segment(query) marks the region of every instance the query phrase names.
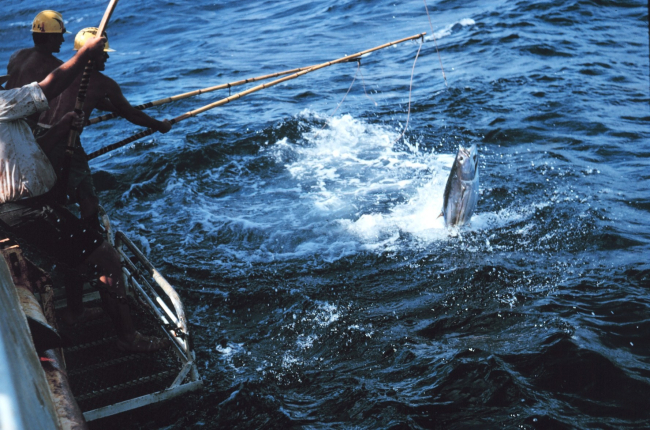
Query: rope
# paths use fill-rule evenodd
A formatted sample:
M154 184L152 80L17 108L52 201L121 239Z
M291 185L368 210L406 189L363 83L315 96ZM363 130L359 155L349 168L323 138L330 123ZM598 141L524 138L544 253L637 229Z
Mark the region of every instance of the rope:
M448 86L441 58L438 48L435 36L435 33L433 29L432 22L430 17L426 0L422 0L424 1L425 8L429 22L431 28L433 41L438 55L442 72L443 77L445 82L445 86L448 87Z

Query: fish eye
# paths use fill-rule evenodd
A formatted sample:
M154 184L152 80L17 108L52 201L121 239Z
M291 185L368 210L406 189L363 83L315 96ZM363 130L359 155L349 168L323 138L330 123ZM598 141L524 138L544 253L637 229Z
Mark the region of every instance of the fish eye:
M459 158L460 161L463 161L464 159L461 155Z

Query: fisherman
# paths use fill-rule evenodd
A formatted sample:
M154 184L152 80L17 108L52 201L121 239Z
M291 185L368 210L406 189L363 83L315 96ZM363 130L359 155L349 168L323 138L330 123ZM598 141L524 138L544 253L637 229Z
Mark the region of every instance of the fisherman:
M168 120L158 121L140 110L134 108L125 98L119 85L112 79L101 73L105 68L105 62L109 57L108 53L113 51L107 41L103 56L94 61L94 69L90 77L90 81L84 104L84 115L88 119L95 108L116 112L123 117L134 124L166 133L171 129L171 124ZM71 162L67 192L71 203L79 203L82 219L87 221L89 226L98 228L98 206L99 202L93 184L87 156L81 144L77 142ZM53 124L74 108L81 79L80 75L73 85L61 94L59 103L40 117L40 123ZM79 31L75 38L74 49L79 50L89 38L96 37L98 29L91 27ZM65 154L65 147L57 146L48 155L60 176Z
M19 51L12 56L8 68L11 78L6 88L12 88L41 80L62 63L53 54L59 52L64 33L68 33L65 28L61 14L53 11L43 11L36 16L32 25L32 30L35 47ZM131 122L166 133L172 127L168 121L160 122L132 107L123 96L120 87L111 79L95 71L91 76L90 83L84 104L85 117L88 118L95 107L119 113ZM78 203L82 219L89 228L100 229L98 214L99 201L94 188L86 154L78 140L71 161L67 185L61 183L57 186L66 186L66 193L69 197L68 203ZM63 321L68 324L73 324L80 320L89 320L99 316L101 309L83 307L83 281L74 271L67 271L64 275L67 301L68 305L63 315ZM74 109L81 76L77 80L70 88L50 103L50 110L36 117L39 123L32 128L39 144L47 129L60 120L65 115ZM59 178L61 178L67 136L61 136L61 144L50 146L45 150ZM81 48L88 37L95 37L97 29L90 28L80 31L75 40L74 50ZM108 54L104 54L102 58L95 60L96 70L103 70ZM105 52L113 51L106 43Z
M33 21L31 31L35 47L19 50L11 56L7 69L9 77L6 87L8 89L21 87L32 82L40 82L63 62L52 54L59 52L64 39L64 34L71 34L66 30L62 15L58 12L50 10L45 10L38 13ZM83 278L73 271L63 269L64 273L67 306L61 318L65 324L72 325L80 321L91 320L102 316L101 308L94 307L86 308L83 303ZM48 133L48 129L53 125L37 122L42 113L38 112L29 117L28 123L32 129L35 138L46 154L50 153L53 147L53 139L65 140L69 133ZM48 103L51 110L61 102L61 97L56 97ZM48 137L44 138L47 133Z
M116 251L97 230L87 228L68 210L55 202L52 191L57 179L54 169L43 151L36 142L24 118L48 109L48 103L66 89L80 73L89 60L100 59L103 55L106 39L94 37L89 39L73 58L56 69L39 82L0 92L0 207L0 226L23 244L32 246L56 262L96 276L105 289L102 294L104 304L115 325L118 336L117 345L118 349L137 352L155 351L169 345L166 340L153 337L146 337L135 331L126 297L125 287L121 278L121 263ZM65 134L73 123L77 125L83 123L83 117L67 112L50 132Z
M63 62L52 54L59 52L64 39L64 34L70 34L65 27L62 16L58 11L46 10L37 14L33 21L31 29L34 47L20 50L11 56L7 69L9 77L5 89L17 88L32 82L40 82L55 69L60 66ZM39 113L35 113L30 118L33 122L32 127L38 122ZM41 134L46 130L40 130Z

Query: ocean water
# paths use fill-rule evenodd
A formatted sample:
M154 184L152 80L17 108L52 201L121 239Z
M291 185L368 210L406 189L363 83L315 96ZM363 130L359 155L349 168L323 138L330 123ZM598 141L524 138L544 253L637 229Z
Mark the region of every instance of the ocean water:
M445 84L423 1L368 0L280 1L120 1L109 25L112 52L105 73L117 81L133 105L201 88L331 60L425 31L427 37L376 52L356 62L334 65L243 98L177 124L167 135L154 135L91 161L101 201L117 228L124 230L177 288L186 305L205 390L92 425L92 429L341 428L485 429L490 428L650 428L650 113L647 3L636 0L495 1L427 1L446 79ZM108 1L3 1L0 59L3 66L15 50L32 45L29 28L34 15L45 8L61 11L71 32L58 57L70 58L74 32L98 24ZM480 147L481 199L470 227L448 232L439 217L446 178L459 144ZM140 130L122 119L87 127L81 140L89 153ZM171 118L228 96L227 89L149 109L155 118ZM230 89L232 94L256 84Z

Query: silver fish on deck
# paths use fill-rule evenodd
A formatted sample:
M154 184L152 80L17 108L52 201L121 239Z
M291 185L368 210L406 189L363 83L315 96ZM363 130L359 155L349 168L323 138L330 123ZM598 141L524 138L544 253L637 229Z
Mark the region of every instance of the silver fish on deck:
M442 215L447 227L459 226L468 224L475 209L479 198L479 182L478 159L478 151L475 143L468 149L460 146L449 175L444 193Z

